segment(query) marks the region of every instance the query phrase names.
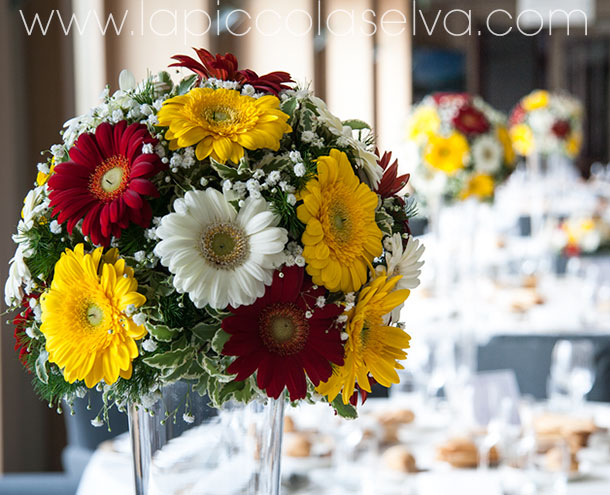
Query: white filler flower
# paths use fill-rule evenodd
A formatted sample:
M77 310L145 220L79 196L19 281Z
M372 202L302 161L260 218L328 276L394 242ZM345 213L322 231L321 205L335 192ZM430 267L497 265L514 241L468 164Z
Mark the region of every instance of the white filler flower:
M219 309L231 306L249 305L264 294L265 285L271 285L273 270L281 263L283 250L287 240L287 232L278 226L279 217L270 211L265 200L248 198L238 213L222 193L211 187L203 191L188 191L178 212L169 214L162 218L156 233L161 240L154 249L155 253L174 276L173 285L180 292L186 292L196 306L200 308L206 305Z

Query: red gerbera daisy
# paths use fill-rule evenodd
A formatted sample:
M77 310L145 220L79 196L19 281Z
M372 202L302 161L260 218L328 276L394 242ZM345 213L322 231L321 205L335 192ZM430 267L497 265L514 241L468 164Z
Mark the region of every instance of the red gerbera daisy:
M467 135L486 133L489 129L489 123L484 114L469 104L467 104L460 107L457 113L453 119L453 123L456 129Z
M12 322L15 327L14 332L15 343L14 350L18 353L18 357L20 361L27 370L31 372L28 366L27 359L29 352L28 348L29 344L29 338L26 333L26 325L31 319L34 312L30 305L30 299L38 299L40 294L35 294L30 296L25 296L22 301L22 305L24 310L15 317Z
M150 225L152 213L149 203L142 196L158 197L158 190L148 179L165 167L157 154L142 152L143 144L155 145L157 141L149 133L145 126L137 123L127 125L126 120L114 125L103 123L98 126L94 134L87 133L80 136L69 152L71 161L55 165L54 174L48 181L50 204L59 223L67 222L67 230L71 233L77 222L83 218L82 233L90 237L94 244L108 246L111 236L119 237L130 222L145 228Z
M377 193L383 198L394 196L406 185L411 175L409 174L398 176L398 162L396 158L391 165L392 153L390 152L385 152L381 158L377 162L384 171L382 178L377 187ZM379 155L378 150L375 150L378 157Z
M238 357L227 369L228 373L237 374L236 381L243 381L257 371L257 385L271 397L278 398L286 386L292 400L305 398L307 393L306 374L315 386L331 377L333 364L342 365L344 352L340 337L340 332L335 324L337 316L343 312L342 308L335 304L328 304L321 308L316 306L316 299L326 293L323 288L314 288L303 268L289 267L275 272L272 285L267 288L265 294L251 305L231 309L232 315L223 320L222 328L232 336L223 347L223 354Z
M565 139L569 134L571 130L570 122L566 120L557 120L553 125L551 130L556 137L560 139Z
M204 79L213 78L221 80L236 80L238 69L238 62L235 56L229 52L224 55L218 54L214 56L208 50L194 48L200 62L187 55L175 55L170 58L179 61L168 66L170 67L184 67L189 69L196 73L200 79Z
M199 77L199 82L202 79L214 78L222 80L230 80L238 82L241 84L251 84L256 90L273 94L277 96L282 89L290 89L285 83L293 82L289 73L278 71L260 76L255 72L249 69L243 70L238 70L238 62L236 58L233 54L227 53L224 56L219 54L215 56L208 51L202 48L198 49L194 48L200 61L198 61L189 56L183 55L176 55L171 58L179 62L170 65L170 67L184 67L189 69L196 73Z

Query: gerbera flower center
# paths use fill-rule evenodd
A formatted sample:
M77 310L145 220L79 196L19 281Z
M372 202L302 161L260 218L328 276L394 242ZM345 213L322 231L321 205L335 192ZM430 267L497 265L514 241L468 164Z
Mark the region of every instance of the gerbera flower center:
M130 164L128 159L122 155L116 155L104 160L95 170L90 178L89 189L98 199L105 201L111 201L122 193L128 184Z
M330 226L333 234L336 240L341 243L347 243L351 238L353 227L350 213L345 204L340 201L332 203L329 211L330 221Z
M447 157L451 154L451 150L449 148L442 146L440 148L439 146L438 153L441 158L443 158Z
M259 332L262 340L269 351L274 352L282 356L297 354L305 347L309 333L309 325L305 317L303 310L293 303L275 303L265 308L262 312L259 318Z
M205 229L201 236L200 245L201 252L207 261L219 268L231 269L241 265L246 260L249 250L248 238L242 229L232 224L226 223L217 223L211 225Z
M101 187L107 192L111 193L115 191L120 187L124 173L124 170L120 167L114 167L107 172L102 176Z
M104 311L95 303L91 302L87 304L85 311L85 317L88 323L92 326L98 326L103 322L104 318Z
M198 95L199 97L192 101L190 109L192 113L193 122L198 123L214 134L217 133L222 136L234 136L249 130L256 125L256 112L253 106L253 99L241 95L235 91L221 91L217 90Z
M471 114L466 114L462 116L462 117L464 125L472 127L478 124L478 119L474 116Z
M235 111L231 108L222 106L210 108L205 110L203 115L206 120L211 124L219 124L232 123L236 120L235 117Z

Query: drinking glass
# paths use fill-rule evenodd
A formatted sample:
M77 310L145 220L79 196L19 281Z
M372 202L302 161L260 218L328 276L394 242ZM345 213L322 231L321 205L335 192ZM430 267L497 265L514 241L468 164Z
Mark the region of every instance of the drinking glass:
M551 366L548 384L548 392L551 401L562 403L567 400L571 406L579 406L583 404L586 395L592 388L594 381L594 347L591 340L558 340L553 349Z

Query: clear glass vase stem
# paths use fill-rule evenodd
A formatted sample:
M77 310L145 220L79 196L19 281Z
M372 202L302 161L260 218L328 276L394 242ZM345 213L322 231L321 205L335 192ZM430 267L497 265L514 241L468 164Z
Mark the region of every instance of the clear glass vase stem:
M129 427L133 456L134 479L136 495L147 495L150 463L151 457L150 425L144 425L143 423L149 420L149 416L144 414L139 414L138 407L132 403L129 407Z
M263 428L261 435L261 461L259 477L259 488L258 493L261 495L280 495L280 484L281 450L283 430L284 398L283 394L277 399L270 399L264 413L265 414Z

